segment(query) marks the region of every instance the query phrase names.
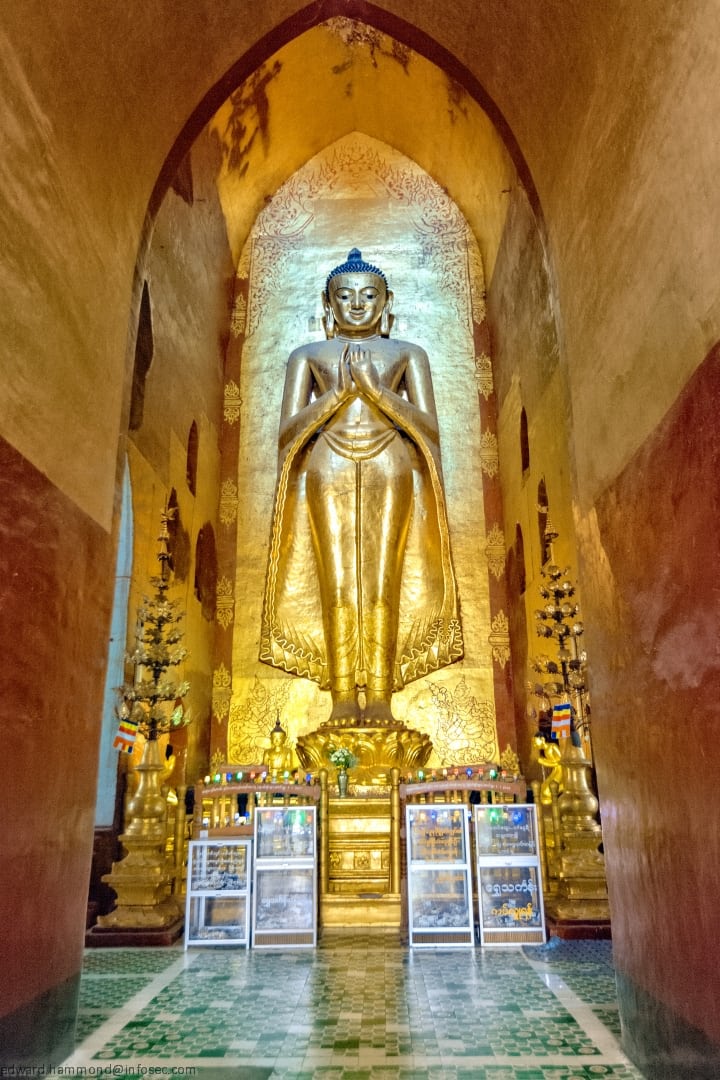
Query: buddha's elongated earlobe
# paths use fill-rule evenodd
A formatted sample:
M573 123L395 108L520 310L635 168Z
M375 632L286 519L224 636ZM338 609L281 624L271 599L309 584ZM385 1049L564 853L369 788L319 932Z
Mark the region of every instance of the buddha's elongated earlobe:
M324 311L323 324L323 328L327 339L331 339L335 337L336 331L336 326L335 317L331 306L327 299L325 293L322 293L322 299Z
M379 332L382 337L388 337L389 335L393 320L391 314L393 299L393 293L388 290L387 299L382 311L379 327Z

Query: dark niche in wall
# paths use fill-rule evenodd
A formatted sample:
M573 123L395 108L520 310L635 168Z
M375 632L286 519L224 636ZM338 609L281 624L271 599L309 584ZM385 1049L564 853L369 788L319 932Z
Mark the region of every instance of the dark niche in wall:
M191 162L191 155L189 151L181 162L171 182L171 189L191 207L194 199L192 165Z
M216 545L214 531L210 523L205 523L199 530L196 547L194 592L201 605L203 617L210 621L214 621L216 610L216 599L218 572Z
M512 584L518 595L522 595L526 590L526 568L524 548L524 540L521 526L517 522L514 548L515 554L515 569L516 579Z
M549 539L547 535L547 529L549 510L549 504L547 494L546 485L543 477L539 483L537 495L537 507L540 556L540 560L542 567L547 562L550 554Z
M189 573L191 556L191 547L190 536L183 523L176 491L173 487L168 500L168 529L169 537L168 548L170 555L170 567L178 581L186 581Z
M523 406L520 416L520 439L521 469L524 476L529 471L530 465L530 454L527 413Z
M143 418L146 379L152 362L154 351L154 345L150 297L148 284L146 280L143 285L136 342L129 424L129 430L134 431L139 430L142 424Z
M199 443L199 436L196 422L193 421L188 435L186 473L187 484L191 494L196 495Z
M508 549L506 557L506 578L510 595L513 600L523 594L526 589L526 574L524 548L524 541L521 526L516 523L515 543Z

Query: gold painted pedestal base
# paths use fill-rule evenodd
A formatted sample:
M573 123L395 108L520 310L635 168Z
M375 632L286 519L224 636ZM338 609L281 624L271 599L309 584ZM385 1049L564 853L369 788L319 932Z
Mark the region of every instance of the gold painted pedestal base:
M98 919L99 930L132 929L145 930L166 928L174 925L182 914L177 903L169 894L172 878L166 867L166 825L167 805L160 789L160 776L163 771L157 740L147 740L142 761L137 768L140 777L137 790L128 807L129 825L119 839L127 852L124 858L114 863L111 873L101 878L117 893L117 905L114 910Z
M355 928L377 927L399 929L401 922L401 896L390 894L378 896L355 896L339 894L324 897L321 902L320 918L322 927Z
M117 893L118 905L114 910L98 919L98 925L102 928L153 928L164 927L176 921L180 914L177 902L168 893L171 879L159 862L158 856L162 854L154 842L132 838L132 849L124 860L115 864L112 873L103 878ZM124 835L120 840L129 843Z
M610 917L604 859L601 849L602 834L598 816L598 802L591 788L590 780L591 764L584 756L581 748L575 746L567 739L560 759L564 790L558 796L558 784L551 784L552 806L544 807L543 828L546 845L545 855L550 880L545 884L550 893L545 902L545 912L551 932L560 937L610 937ZM539 790L533 785L537 797Z
M560 897L553 897L545 900L545 914L548 933L552 936L567 940L582 939L609 940L612 936L609 907L607 899L571 899Z
M352 766L352 784L382 784L388 782L388 773L391 768L398 768L401 772L412 771L425 765L432 751L432 742L426 734L399 725L390 727L322 727L299 738L296 744L296 753L306 771L318 773L320 769L328 767L330 754L337 749L347 749L357 761L357 766Z
M609 933L610 914L603 858L597 851L579 849L571 850L560 855L560 878L556 894L546 901L545 907L548 918L560 923L588 924L599 923L607 924Z
M399 928L401 920L401 897L390 891L390 824L391 800L382 796L352 796L345 798L330 798L328 809L329 866L328 891L320 900L320 921L322 926L347 927L388 927Z

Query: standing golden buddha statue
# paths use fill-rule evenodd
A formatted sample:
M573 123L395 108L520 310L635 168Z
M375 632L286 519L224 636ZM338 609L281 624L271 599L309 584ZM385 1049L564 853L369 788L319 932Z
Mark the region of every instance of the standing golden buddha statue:
M463 650L441 472L437 418L429 363L425 351L415 344L390 338L392 297L383 271L363 261L360 251L352 249L346 262L331 270L322 296L327 340L301 346L289 356L280 420L278 478L265 595L260 660L315 681L331 693L332 711L323 727L398 727L391 711L391 695L409 682L460 658Z

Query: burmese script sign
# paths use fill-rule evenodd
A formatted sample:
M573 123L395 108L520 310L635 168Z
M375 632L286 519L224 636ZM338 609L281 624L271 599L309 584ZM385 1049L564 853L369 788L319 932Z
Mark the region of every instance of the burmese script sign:
M254 815L255 851L253 883L252 940L254 948L271 947L296 948L316 945L317 928L316 808L311 805L256 807Z
M466 852L464 823L465 809L461 806L444 807L431 805L412 807L409 819L410 857L412 862L447 863L465 863L467 857Z
M504 805L477 805L474 816L475 830L480 930L482 944L513 944L545 941L545 929L542 886L537 829L536 808L534 804L508 804Z
M533 805L510 805L497 806L481 806L476 817L478 855L536 856L538 854L534 812Z
M542 906L540 902L539 875L536 867L517 867L505 868L493 866L481 868L479 872L479 888L482 923L485 928L504 929L513 929L542 926Z
M473 912L468 812L464 805L452 804L407 805L408 892L410 944L414 946L472 946L474 942Z

